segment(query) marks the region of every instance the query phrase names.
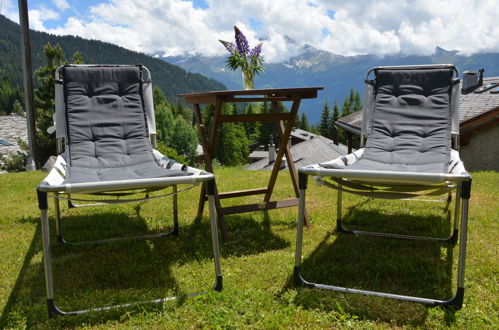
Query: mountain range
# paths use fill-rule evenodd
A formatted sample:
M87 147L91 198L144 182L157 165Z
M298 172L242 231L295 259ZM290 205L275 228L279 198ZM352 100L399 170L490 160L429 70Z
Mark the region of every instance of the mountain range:
M455 51L450 51L437 47L433 55L427 56L409 56L400 54L382 57L373 55L345 56L337 55L327 51L317 49L311 46L304 46L300 55L292 58L282 63L270 63L264 64L265 72L255 78L255 88L318 86L323 86L324 90L320 92L317 99L303 101L300 110L305 112L310 122L314 124L318 123L325 101L331 105L337 100L341 112L341 107L345 98L349 94L351 87L363 93L363 84L367 70L375 66L396 65L434 64L451 63L457 66L460 71L484 68L486 76L499 76L499 53L477 54L470 56L464 56ZM190 72L197 72L220 81L230 89L240 89L242 85L241 71L235 71L225 68L226 56L208 57L199 55L163 57L156 53L155 57L163 58L167 62L180 66Z
M64 60L71 61L72 55L79 50L85 63L116 64L144 64L151 72L154 85L160 87L169 101L176 102L178 94L203 91L227 89L224 85L219 82L196 73L188 72L184 69L143 53L133 51L108 43L95 40L89 40L72 36L58 36L38 31L30 30L33 69L35 70L46 63L43 47L49 42L53 45L59 44L64 52ZM0 15L0 78L6 76L14 87L22 87L22 68L20 44L20 28L18 24L11 21L4 16Z

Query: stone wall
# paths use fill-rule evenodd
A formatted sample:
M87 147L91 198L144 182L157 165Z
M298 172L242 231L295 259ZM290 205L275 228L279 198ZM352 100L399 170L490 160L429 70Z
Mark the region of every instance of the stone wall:
M494 125L494 126L479 130L473 133L470 137L469 144L460 147L460 154L461 158L465 166L468 171L473 171L486 170L499 171L499 125Z
M21 151L20 147L17 145L16 138L21 138L24 142L28 143L27 130L27 122L25 117L14 115L7 116L0 116L0 139L11 144L12 145L5 145L2 143L0 143L0 155L6 156L10 153L16 153L17 151Z

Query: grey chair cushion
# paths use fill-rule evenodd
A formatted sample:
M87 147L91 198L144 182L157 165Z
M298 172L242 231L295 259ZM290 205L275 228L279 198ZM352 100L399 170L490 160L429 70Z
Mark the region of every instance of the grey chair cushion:
M67 136L69 167L66 182L73 183L137 179L189 175L187 172L170 170L160 167L153 155L146 124L141 86L141 69L137 66L107 66L91 67L65 66L62 71L66 108Z
M393 171L435 173L447 173L448 163L450 158L451 140L451 118L450 97L453 71L449 69L434 69L400 70L381 69L376 71L375 88L375 106L369 127L369 133L365 151L358 161L346 168L354 170Z

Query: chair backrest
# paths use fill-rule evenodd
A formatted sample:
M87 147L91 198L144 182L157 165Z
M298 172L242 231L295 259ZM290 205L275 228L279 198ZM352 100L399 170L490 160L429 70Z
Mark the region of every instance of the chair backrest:
M66 100L64 86L65 81L63 77L63 71L78 71L82 72L81 77L83 77L83 72L88 71L89 76L93 72L99 71L103 73L102 79L108 71L108 83L113 81L117 82L120 77L116 77L109 76L109 73L113 71L117 72L123 70L130 70L135 71L139 76L138 82L140 86L138 94L142 101L142 106L145 113L147 126L147 130L150 136L154 141L156 133L156 127L153 101L152 84L150 71L145 67L141 65L91 65L84 64L82 65L64 65L59 67L55 73L55 95L56 137L58 141L58 153L61 153L64 145L66 145L66 151L68 141ZM97 80L93 83L96 87Z
M151 106L147 108L145 95L149 92L144 85L148 83L150 89L150 76L147 70L148 79L144 80L144 69L141 65L131 66L79 65L66 65L59 68L56 73L58 94L56 128L58 137L64 137L68 159L71 166L88 167L114 167L131 165L152 159L152 150L149 134L154 134L155 128L152 98L148 101ZM152 120L147 117L151 117L152 109Z
M366 104L363 115L363 132L367 139L366 148L363 157L369 159L383 163L395 164L414 165L420 170L437 171L446 171L446 165L449 161L451 145L452 118L456 111L452 98L458 96L459 80L453 79L453 75L457 71L452 65L439 66L393 67L380 67L369 70L375 74L375 79L366 81L369 87L366 93ZM444 164L442 169L434 164Z
M376 67L368 70L365 80L364 99L364 106L362 110L362 118L363 116L361 131L361 136L367 136L368 132L368 126L370 122L371 115L374 109L375 103L375 93L376 79L370 79L371 73L375 73L381 70L410 70L414 72L421 70L450 69L455 73L454 78L452 78L452 90L450 96L450 106L452 122L452 129L451 133L454 135L459 135L459 81L460 83L459 72L455 66L450 64L443 64L441 65L423 65L401 66L396 66Z

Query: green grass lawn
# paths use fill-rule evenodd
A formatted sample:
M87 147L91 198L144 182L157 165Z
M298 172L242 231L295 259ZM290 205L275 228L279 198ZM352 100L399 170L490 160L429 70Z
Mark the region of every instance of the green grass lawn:
M0 328L111 328L306 328L404 328L408 327L431 328L453 327L467 329L498 328L498 263L499 173L474 173L470 207L465 299L463 309L457 312L383 298L297 288L292 281L296 228L297 208L250 213L225 217L231 239L221 243L224 290L220 293L209 289L215 283L207 211L202 220L195 220L199 187L180 195L180 234L174 237L83 246L65 246L52 239L56 302L64 310L88 308L133 301L142 301L175 295L180 299L160 305L144 305L111 311L51 319L47 317L39 215L34 188L46 173L0 174L0 196L2 208L0 215ZM455 292L454 270L459 249L444 244L361 237L334 233L336 192L316 185L311 180L306 201L313 228L304 231L303 272L307 280L343 286L444 299ZM67 239L79 240L158 232L171 227L169 199L158 199L144 204L69 209L61 203ZM344 214L348 214L345 221L351 228L427 235L444 235L450 232L450 215L443 203L372 200L344 194ZM226 191L264 187L271 173L226 168L216 171L220 191ZM292 196L288 172L280 174L274 196L284 199ZM261 197L255 196L223 201L223 205L260 201ZM50 200L51 231L54 239L53 204ZM208 291L203 295L185 298L189 293Z

